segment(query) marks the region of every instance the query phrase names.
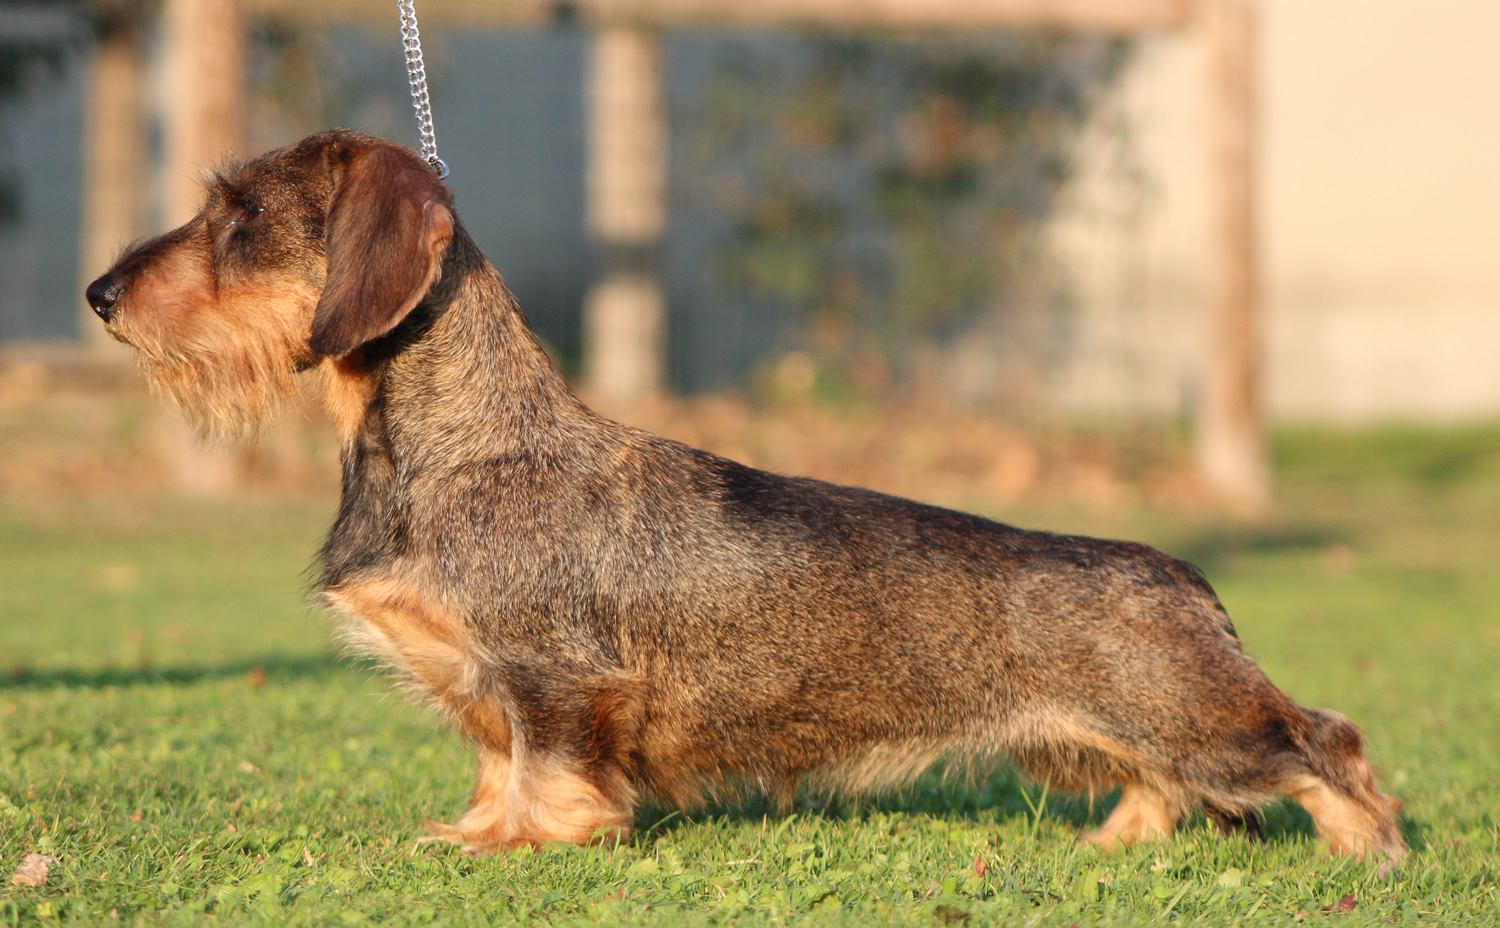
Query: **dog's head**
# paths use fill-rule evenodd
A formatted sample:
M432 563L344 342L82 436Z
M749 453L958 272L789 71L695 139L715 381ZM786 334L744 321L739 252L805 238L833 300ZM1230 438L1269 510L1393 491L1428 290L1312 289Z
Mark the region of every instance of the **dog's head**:
M451 196L429 167L408 149L348 130L333 130L210 175L203 209L183 226L132 247L87 288L87 299L113 336L139 350L143 370L154 385L177 401L202 433L228 438L254 430L292 390L294 374L327 358L341 356L393 330L419 304L440 275L443 255L455 233Z

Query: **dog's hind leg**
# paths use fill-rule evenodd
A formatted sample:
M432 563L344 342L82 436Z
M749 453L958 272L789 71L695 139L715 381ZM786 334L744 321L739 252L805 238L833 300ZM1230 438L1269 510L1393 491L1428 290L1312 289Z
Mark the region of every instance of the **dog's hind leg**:
M1138 781L1124 783L1120 801L1101 827L1080 836L1080 841L1104 847L1128 846L1141 841L1164 839L1171 836L1181 817L1180 805L1164 792Z
M1377 790L1373 768L1365 756L1363 736L1355 725L1336 711L1300 709L1285 694L1262 688L1258 700L1248 688L1236 711L1217 712L1216 750L1206 751L1187 743L1173 746L1174 769L1190 771L1181 783L1186 795L1201 803L1214 821L1254 820L1255 811L1279 795L1286 795L1303 806L1313 819L1319 833L1334 852L1363 857L1373 850L1396 862L1409 853L1396 819L1401 803Z
M1383 854L1392 861L1399 861L1409 853L1397 821L1401 806L1400 800L1380 792L1375 783L1373 769L1365 756L1363 735L1350 720L1331 710L1299 710L1309 725L1302 746L1309 771L1284 782L1280 788L1308 811L1323 838L1334 851L1362 857L1372 850Z
M1366 758L1359 728L1339 714L1324 710L1304 710L1276 691L1245 691L1236 712L1213 712L1212 737L1185 729L1180 741L1174 738L1159 745L1165 756L1138 769L1139 781L1124 777L1125 789L1119 805L1102 827L1084 838L1102 846L1169 834L1179 817L1200 804L1216 823L1258 825L1256 810L1279 795L1287 795L1306 809L1333 851L1362 857L1373 850L1397 862L1409 853L1396 820L1401 803L1376 789L1373 769Z
M1135 748L1098 727L1058 712L1035 712L1022 717L1012 728L1020 743L1012 742L1010 756L1034 779L1067 792L1099 795L1119 785L1124 789L1117 805L1099 829L1081 835L1079 841L1105 847L1122 846L1170 837L1190 805L1183 799L1184 791L1170 783L1169 779L1153 769L1144 750Z

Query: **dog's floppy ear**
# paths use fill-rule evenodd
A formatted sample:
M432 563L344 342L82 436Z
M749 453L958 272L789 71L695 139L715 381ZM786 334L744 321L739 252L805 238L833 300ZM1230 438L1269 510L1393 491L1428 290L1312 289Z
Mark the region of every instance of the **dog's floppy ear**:
M439 277L443 254L453 236L454 222L449 194L429 167L395 148L373 147L338 153L334 158L335 184L325 220L327 275L312 324L310 347L318 355L341 355L393 330L423 298Z

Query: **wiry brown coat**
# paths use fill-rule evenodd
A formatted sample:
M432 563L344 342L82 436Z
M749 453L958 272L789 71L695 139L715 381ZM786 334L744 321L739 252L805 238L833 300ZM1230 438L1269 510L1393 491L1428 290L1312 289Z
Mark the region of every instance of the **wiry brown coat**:
M130 250L88 292L113 334L140 350L146 372L209 433L242 433L271 412L297 370L320 366L343 443L343 497L318 580L326 602L350 617L356 639L403 672L476 743L480 772L468 812L440 834L477 851L627 832L644 792L688 806L706 792L748 784L788 798L801 782L863 791L908 778L939 758L1005 755L1053 787L1096 793L1123 786L1121 803L1089 840L1105 845L1166 835L1194 807L1233 823L1282 793L1301 801L1336 850L1404 856L1395 801L1377 791L1357 727L1336 712L1300 709L1244 655L1226 612L1195 568L1141 545L1028 531L878 493L766 473L603 419L579 403L547 360L501 280L454 217L450 193L410 151L352 132L334 130L229 169L211 181L205 210L184 227Z

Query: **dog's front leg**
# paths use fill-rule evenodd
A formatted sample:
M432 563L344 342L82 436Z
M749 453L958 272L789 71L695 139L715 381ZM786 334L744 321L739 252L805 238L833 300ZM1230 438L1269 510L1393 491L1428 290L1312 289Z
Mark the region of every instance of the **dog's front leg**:
M491 717L488 699L452 708L461 728L477 744L478 774L468 810L452 825L434 825L434 838L449 840L474 853L513 849L523 845L540 846L551 840L578 843L624 840L629 837L637 795L630 769L639 723L643 687L637 679L622 676L562 673L556 664L547 668L545 685L519 667L496 674L498 687L506 690L509 713L503 721ZM504 726L505 743L496 739ZM509 686L497 680L518 681Z
M465 851L472 853L494 851L506 846L510 819L510 785L512 764L508 752L498 752L480 745L477 749L477 775L468 810L452 825L429 820L425 823L431 831L422 841L442 840L461 845Z
M477 749L477 778L468 809L453 825L432 824L432 838L452 841L472 852L503 850L557 840L579 843L629 834L636 797L630 772L644 704L645 682L608 665L592 666L495 653L479 645L469 627L409 580L384 578L339 586L325 593L326 603L355 620L347 630L350 641L398 669L463 731ZM557 653L562 647L542 647L543 652Z

